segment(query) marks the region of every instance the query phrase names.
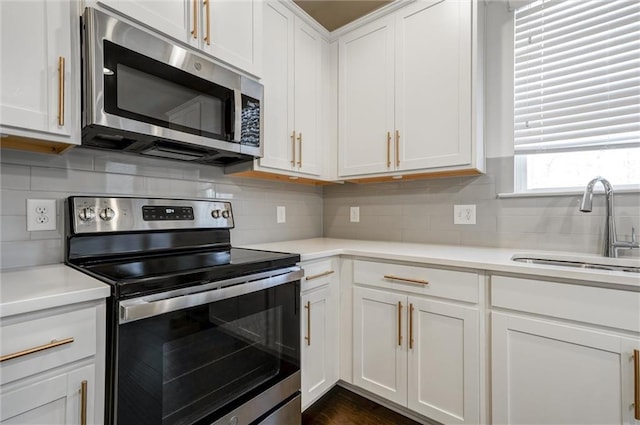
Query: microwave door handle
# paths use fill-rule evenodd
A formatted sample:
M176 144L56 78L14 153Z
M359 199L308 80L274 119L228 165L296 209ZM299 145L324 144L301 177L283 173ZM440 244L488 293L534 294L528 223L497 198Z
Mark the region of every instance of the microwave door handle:
M243 109L242 100L242 92L238 89L234 89L234 104L232 112L234 116L234 142L241 143L241 137L242 115L242 107Z

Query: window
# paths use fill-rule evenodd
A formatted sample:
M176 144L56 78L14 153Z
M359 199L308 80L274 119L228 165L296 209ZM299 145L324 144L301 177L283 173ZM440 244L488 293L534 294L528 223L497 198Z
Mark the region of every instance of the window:
M592 178L601 174L617 187L640 184L640 2L632 0L537 0L515 11L514 116L516 191L530 191L569 188L582 188Z

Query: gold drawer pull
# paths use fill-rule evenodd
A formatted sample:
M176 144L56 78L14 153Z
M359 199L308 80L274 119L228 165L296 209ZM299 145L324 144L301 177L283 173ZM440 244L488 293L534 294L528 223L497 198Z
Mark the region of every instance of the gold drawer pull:
M395 151L396 159L396 166L399 167L400 165L400 135L399 130L396 130L395 134L396 136L396 153Z
M392 275L384 275L384 278L387 279L395 280L419 284L428 285L429 283L428 281L420 279L406 278L396 276Z
M87 423L87 400L88 384L87 380L83 380L81 383L81 401L80 424L82 425L86 425Z
M210 23L211 17L210 18L211 12L211 0L203 0L203 4L206 10L205 12L206 14L206 36L204 37L204 41L208 44L206 45L211 45L211 21Z
M292 156L291 165L294 166L295 166L296 162L296 145L295 141L296 137L296 134L295 129L292 133L291 137L292 147Z
M302 132L300 132L298 137L297 138L297 139L299 143L299 154L298 167L301 168L302 166L302 143L303 139Z
M65 118L65 112L64 108L65 104L65 58L60 55L58 63L59 90L58 97L58 126L64 126Z
M316 279L322 277L335 273L335 271L333 270L329 270L315 275L305 277L305 280L309 281L310 280Z
M391 157L390 153L391 147L391 133L389 132L387 132L387 168L390 168L391 166Z
M16 358L25 356L30 354L60 346L68 344L74 342L74 337L70 337L59 341L53 340L47 344L42 345L28 349L17 352L0 357L0 362L2 362Z
M398 346L402 346L402 331L401 327L402 323L402 303L398 301Z
M409 349L413 349L413 342L414 344L413 335L413 314L414 308L412 303L410 303L409 306Z
M197 27L198 23L197 16L198 12L197 11L197 0L193 0L193 12L192 10L193 18L193 28L191 32L191 35L192 33L194 39L197 39L197 33L198 29Z
M633 357L634 361L634 416L636 420L640 420L640 350L636 349L635 348Z
M307 309L307 336L305 336L305 340L307 341L307 345L310 346L311 342L311 322L310 324L311 318L311 304L309 300L305 306L305 309Z

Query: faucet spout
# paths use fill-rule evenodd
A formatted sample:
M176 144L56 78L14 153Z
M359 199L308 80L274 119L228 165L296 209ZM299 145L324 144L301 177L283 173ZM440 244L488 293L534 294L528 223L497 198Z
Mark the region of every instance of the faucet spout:
M616 242L616 233L614 217L613 188L609 181L600 176L591 180L587 185L585 189L580 207L580 212L592 212L592 208L593 190L595 185L600 182L604 188L606 200L606 224L604 233L603 248L603 255L607 257L617 257Z

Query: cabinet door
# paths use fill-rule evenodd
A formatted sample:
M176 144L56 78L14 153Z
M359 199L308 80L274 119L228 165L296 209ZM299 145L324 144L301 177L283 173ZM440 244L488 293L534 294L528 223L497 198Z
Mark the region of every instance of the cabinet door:
M79 88L75 67L79 53L74 50L72 55L72 31L77 29L72 23L71 3L64 1L31 0L33 1L0 1L0 40L3 60L0 65L0 125L25 130L29 130L63 136L77 136L79 132L79 105L73 95ZM41 133L37 138L46 138ZM70 141L63 141L80 143L80 140ZM60 67L62 58L65 66Z
M633 383L632 347L638 348L640 344L617 336L574 326L498 313L492 313L492 405L494 424L636 424L632 417Z
M415 297L408 297L409 313L408 388L408 407L413 410L440 422L448 424L479 424L479 313L477 308L466 307Z
M208 0L210 4L203 0L204 16L202 33L204 38L208 30L212 42L203 44L204 50L219 59L254 75L260 75L262 62L262 0ZM205 15L209 11L209 16Z
M302 335L301 341L302 347L301 354L302 368L302 408L304 409L312 403L337 381L337 365L335 361L336 357L335 353L338 349L339 331L337 324L337 303L331 293L331 289L328 285L302 296L303 314L301 327Z
M406 343L406 317L407 297L389 292L355 287L353 293L353 333L354 337L353 346L354 353L353 364L353 378L354 384L371 392L401 405L406 405L407 395L407 354L405 349Z
M270 59L264 62L263 76L264 94L264 155L259 161L260 166L284 170L294 170L294 147L295 139L292 135L294 128L293 114L294 106L294 63L293 59L294 47L294 15L279 2L269 1L264 4L264 45L266 56Z
M388 171L394 170L394 150L393 146L394 120L394 21L393 16L388 16L357 29L341 37L339 41L339 160L339 176L346 176Z
M414 4L400 10L396 15L395 121L399 136L400 159L398 169L409 170L469 164L471 160L471 16L472 1L468 0L419 0Z
M94 391L93 384L95 380L94 365L89 365L70 372L42 380L18 389L4 393L0 397L2 408L0 415L1 424L46 424L50 425L59 424L73 425L81 423L81 412L85 409L88 423L102 422L102 417L94 418ZM85 397L82 396L83 381L86 381Z
M99 3L124 15L180 41L192 40L192 44L200 42L200 35L198 32L198 12L201 0L165 0L159 1L137 0L99 0Z
M294 99L295 111L294 116L297 135L296 142L298 144L296 166L299 171L310 174L319 175L321 166L320 143L321 97L320 86L322 69L321 64L322 50L322 41L319 34L299 19L295 18L295 31L294 52L295 74Z

